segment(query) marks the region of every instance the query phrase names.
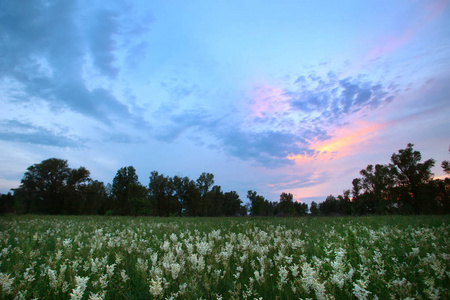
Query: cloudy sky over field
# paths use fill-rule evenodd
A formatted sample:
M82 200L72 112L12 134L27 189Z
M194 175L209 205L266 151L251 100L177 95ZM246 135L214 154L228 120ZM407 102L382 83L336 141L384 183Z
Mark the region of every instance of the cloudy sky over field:
M243 201L249 188L275 202L282 191L294 193L295 199L323 201L328 194L341 194L368 164L388 163L391 155L411 142L424 158L436 158L435 176L442 176L441 161L450 158L450 0L351 1L92 1L0 1L0 193L18 186L27 167L50 157L67 159L72 168L84 166L91 171L91 176L106 183L111 182L118 168L131 165L136 168L141 182L146 186L151 171L156 170L168 176L181 175L196 179L203 172L212 172L224 191L237 190Z

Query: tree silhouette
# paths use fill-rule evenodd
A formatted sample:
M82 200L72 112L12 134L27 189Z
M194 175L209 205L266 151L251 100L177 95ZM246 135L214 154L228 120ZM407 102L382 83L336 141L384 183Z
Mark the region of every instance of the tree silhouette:
M280 196L280 200L276 207L277 209L277 215L284 216L288 216L293 215L295 214L295 210L293 200L293 196L291 193L287 193L283 192Z
M211 187L213 186L214 182L214 175L210 173L205 173L204 171L197 180L197 187L200 193L200 200L199 204L200 214L201 216L205 216L207 211L208 206L208 202L207 195Z
M320 212L318 206L316 202L312 201L310 208L310 214L313 216L318 216Z
M431 180L433 174L431 170L435 163L434 159L429 159L422 163L420 162L422 158L420 151L414 151L413 144L409 143L406 149L399 150L397 155L394 153L391 158L397 178L397 183L400 189L401 197L403 204L410 206L414 213L421 213L425 207L428 212L429 206L427 202L427 197L424 186Z
M86 168L72 169L68 166L67 160L51 158L29 167L25 173L20 186L14 190L14 195L17 208L20 212L27 213L67 214L75 214L79 213L86 199L85 196L86 189L91 180L89 176L90 174Z
M131 212L130 199L136 196L132 193L136 190L133 185L140 185L136 171L133 166L130 166L121 168L117 171L116 175L113 180L112 189L112 195L116 212L121 215L129 215Z
M441 166L446 174L450 174L450 161L446 160L442 162L441 165ZM449 147L449 151L450 153L450 149Z

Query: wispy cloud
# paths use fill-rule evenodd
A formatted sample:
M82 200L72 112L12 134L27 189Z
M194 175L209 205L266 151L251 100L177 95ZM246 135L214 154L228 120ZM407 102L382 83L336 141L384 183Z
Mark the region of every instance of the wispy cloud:
M0 79L9 81L21 87L22 94L14 93L14 89L5 89L3 97L6 101L25 102L38 98L49 103L54 109L68 109L111 125L113 119L127 122L132 119L140 124L145 123L140 116L132 114L127 105L109 90L101 86L92 87L92 82L88 86L84 77L90 61L93 67L103 76L110 79L116 78L119 70L115 63L116 38L122 33L120 27L116 20L119 13L106 8L99 8L91 12L86 12L81 9L76 2L54 2L46 3L37 1L26 5L14 2L2 3L2 12L0 16L2 48L3 55L0 56Z
M284 190L299 189L314 186L329 179L330 175L328 171L310 171L300 175L283 176L282 181L277 182L268 184L269 187L279 189L280 191Z
M287 158L300 164L306 161L319 160L327 160L347 156L359 152L363 148L368 141L372 141L377 135L379 130L387 126L387 124L372 124L362 121L354 121L354 123L333 129L328 133L333 137L327 140L312 143L309 147L315 151L313 156L309 156L301 154L290 154Z
M391 35L382 37L377 46L369 52L367 60L373 60L381 57L382 56L396 51L403 47L418 35L418 33L422 31L425 26L434 19L440 17L445 11L448 8L450 1L446 0L435 0L426 2L419 15L411 19L409 26L403 31L397 35Z
M27 143L40 145L60 147L81 147L82 143L80 139L71 136L66 133L64 129L60 128L53 130L26 122L22 122L17 120L0 121L0 140L11 141L23 143Z
M187 135L201 140L212 148L217 149L237 158L270 168L275 168L295 164L295 162L318 159L327 159L348 154L350 147L366 140L373 136L376 125L359 123L352 127L347 126L354 116L366 114L392 102L396 94L392 82L376 82L367 79L363 76L340 78L337 72L330 71L324 76L313 73L306 73L289 83L280 82L274 85L266 83L255 85L245 99L244 110L239 113L234 112L238 109L232 108L219 114L199 106L184 110L178 101L167 104L173 104L162 111L161 123L155 134L158 139L171 142L183 135ZM171 80L170 89L175 97L188 97L193 91L198 92L198 86L187 84L187 90L177 88L178 80Z
M384 104L390 103L395 97L392 83L374 82L364 78L364 75L356 77L348 77L341 79L335 73L330 71L326 76L320 76L313 74L307 76L299 76L295 81L292 87L286 89L285 94L295 113L315 123L323 125L329 124L333 124L337 125L344 117L363 110L369 111L375 109Z

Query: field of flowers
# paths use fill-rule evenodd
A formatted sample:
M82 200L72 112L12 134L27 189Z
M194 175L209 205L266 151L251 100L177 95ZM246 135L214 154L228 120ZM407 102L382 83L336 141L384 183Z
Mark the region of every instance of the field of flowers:
M94 217L0 216L0 294L2 299L259 299L448 299L450 283L450 217L371 217L347 218L168 218Z

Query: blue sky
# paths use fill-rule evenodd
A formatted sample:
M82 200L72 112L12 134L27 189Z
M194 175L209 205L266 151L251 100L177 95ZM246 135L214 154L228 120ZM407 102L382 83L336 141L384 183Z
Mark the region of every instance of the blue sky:
M281 192L292 192L296 199L307 202L324 200L327 195L342 193L368 164L388 163L391 155L411 142L424 158L436 158L435 176L444 176L439 166L442 160L449 159L450 131L450 8L448 0L362 1L254 1L62 1L1 1L0 10L0 193L17 187L27 167L50 157L67 159L71 167L86 166L94 179L110 183L119 168L131 165L137 169L140 181L146 186L151 171L156 170L168 176L181 175L196 179L203 172L214 173L216 183L226 191L236 190L244 201L247 190L255 190L271 201L278 200Z

